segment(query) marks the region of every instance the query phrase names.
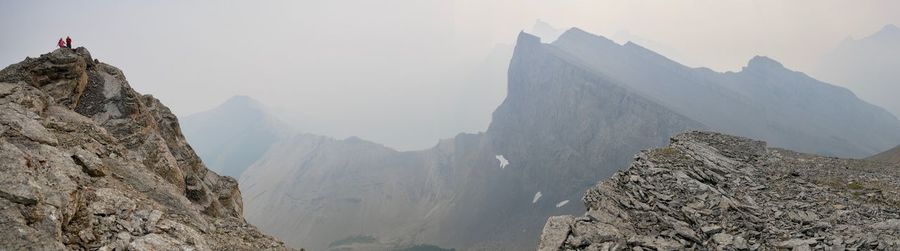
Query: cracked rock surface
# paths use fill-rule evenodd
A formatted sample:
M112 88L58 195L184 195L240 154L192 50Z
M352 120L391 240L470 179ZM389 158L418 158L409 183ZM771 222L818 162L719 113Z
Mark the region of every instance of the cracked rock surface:
M630 166L588 190L582 199L588 211L582 216L556 216L548 219L542 233L538 250L851 250L899 250L900 243L900 166L880 162L824 157L765 147L765 142L710 132L690 132L674 136L667 147L639 152Z
M260 232L244 220L241 195L234 178L220 176L207 169L184 139L175 116L154 97L137 93L130 87L119 69L93 59L85 48L59 49L36 58L27 58L0 71L0 250L241 250L286 249L281 242Z

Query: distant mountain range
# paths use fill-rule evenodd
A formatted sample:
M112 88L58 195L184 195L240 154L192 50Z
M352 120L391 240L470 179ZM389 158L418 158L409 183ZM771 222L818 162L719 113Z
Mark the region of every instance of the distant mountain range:
M869 36L859 39L848 38L844 41L833 51L824 57L814 71L813 75L824 80L850 88L862 98L885 108L896 116L900 116L900 99L897 94L900 90L900 48L900 28L895 25L886 25L879 31Z
M552 43L542 43L536 36L520 33L508 70L507 99L495 110L489 129L483 133L458 135L424 151L401 152L357 138L340 140L304 133L276 143L238 179L245 194L247 220L293 244L321 251L334 242L355 236L368 236L382 244L400 246L422 243L466 249L513 250L534 249L545 219L551 215L581 213L577 202L586 188L624 167L640 149L664 145L671 136L690 129L708 129L766 140L773 146L834 156L865 157L889 148L900 142L900 121L886 111L857 98L853 93L786 68L768 57L754 57L742 71L721 73L702 68L689 68L633 43L619 44L573 27Z

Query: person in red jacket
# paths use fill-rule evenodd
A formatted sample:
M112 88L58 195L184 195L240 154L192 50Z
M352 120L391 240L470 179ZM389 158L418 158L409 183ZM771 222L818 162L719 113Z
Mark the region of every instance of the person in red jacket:
M60 48L66 48L66 44L62 38L60 38L58 42L59 49Z
M72 48L72 39L68 36L67 35L66 42L66 47L70 49Z

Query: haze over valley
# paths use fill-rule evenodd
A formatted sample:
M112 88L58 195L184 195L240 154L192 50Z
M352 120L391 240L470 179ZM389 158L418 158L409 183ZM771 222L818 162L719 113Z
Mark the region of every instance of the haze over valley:
M103 1L58 6L59 2L3 2L0 17L9 37L0 42L0 60L9 63L0 74L0 250L313 250L317 251L586 250L900 250L900 104L895 96L900 90L900 15L897 1L565 1L399 1L133 2Z

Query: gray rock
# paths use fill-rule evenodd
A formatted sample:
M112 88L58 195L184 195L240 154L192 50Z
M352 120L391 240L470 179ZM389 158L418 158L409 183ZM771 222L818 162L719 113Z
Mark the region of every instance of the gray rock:
M128 85L121 71L91 58L86 49L62 49L12 65L0 71L0 198L0 250L202 250L240 250L289 249L276 239L263 234L243 220L241 195L233 179L219 176L205 167L182 136L175 116L157 100L137 93ZM190 195L184 190L183 180L192 180L199 194Z
M702 230L705 234L710 235L716 234L722 231L722 227L717 225L707 225L709 226L705 226L701 227L701 232Z
M544 251L561 250L571 231L571 226L574 222L574 217L570 216L553 216L548 219L541 236L541 240L538 249L540 251Z
M798 245L800 246L795 246L790 250L795 251L811 251L811 249L809 245Z
M665 247L673 249L758 250L786 249L801 250L822 249L891 250L900 248L900 197L893 191L900 191L900 171L893 166L880 162L818 156L765 147L765 142L710 132L690 132L675 136L667 147L639 152L629 168L596 185L586 192L583 199L588 210L585 217L593 220L576 223L578 231L569 231L570 240L587 240L579 246L607 243L625 243L627 248ZM670 193L672 198L653 202L659 204L650 209L635 206L651 194ZM588 238L606 230L613 225L619 234L600 240ZM654 246L657 240L669 240L673 237L680 238L680 246L668 245ZM555 250L566 250L577 246L566 243ZM746 189L766 184L766 189ZM875 203L873 198L883 198Z
M747 242L744 238L740 236L735 236L733 242L733 247L738 250L747 250L749 247Z
M776 247L785 248L793 248L801 246L805 246L808 248L809 245L812 245L817 243L818 242L814 239L791 239L786 241L780 242L775 245Z
M100 159L97 156L82 149L78 149L76 153L71 156L76 165L81 166L83 171L87 174L92 177L102 177L107 175L107 169Z
M7 129L6 135L13 132L35 142L51 145L56 145L58 142L54 135L52 134L34 117L38 116L20 106L17 106L13 104L4 104L0 106L0 124L6 125Z
M871 225L871 228L878 230L885 231L900 231L900 219L889 219L884 221L876 223Z
M712 236L712 240L716 243L721 246L725 246L730 245L732 244L734 240L734 236L724 233L719 233Z

